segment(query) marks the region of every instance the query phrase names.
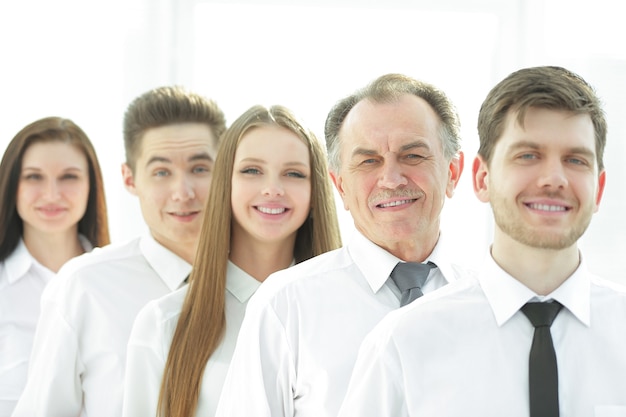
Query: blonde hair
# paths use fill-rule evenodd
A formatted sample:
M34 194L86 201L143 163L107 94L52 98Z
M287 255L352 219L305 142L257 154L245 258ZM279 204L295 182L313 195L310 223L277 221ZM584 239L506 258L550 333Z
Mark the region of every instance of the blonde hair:
M200 238L188 290L173 338L163 375L157 415L182 417L194 415L197 407L202 379L206 363L221 342L225 329L225 312L226 271L231 241L232 211L230 201L235 153L244 134L251 128L268 125L282 126L293 132L305 142L309 149L311 168L311 214L298 230L294 250L294 259L299 262L339 247L341 243L335 206L323 147L311 132L303 127L289 110L281 106L264 107L254 106L241 115L223 135L214 168L211 188L207 200Z

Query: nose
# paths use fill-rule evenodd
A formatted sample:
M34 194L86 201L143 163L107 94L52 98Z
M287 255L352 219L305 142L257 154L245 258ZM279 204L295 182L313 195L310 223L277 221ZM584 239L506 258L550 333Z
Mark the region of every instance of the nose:
M402 170L402 167L396 161L390 160L386 160L381 168L380 176L378 182L378 186L381 188L394 189L408 184L408 181Z
M47 190L48 198L51 200L55 200L60 194L60 187L56 180L52 179L50 181L49 179L47 186Z
M175 201L186 201L191 200L195 198L195 183L185 176L183 176L175 182L173 186L172 199Z
M564 188L569 184L563 163L560 159L554 158L547 159L541 167L541 172L538 181L538 186L541 188L560 189Z
M267 175L263 185L262 194L265 196L269 196L271 197L284 195L284 190L281 179Z

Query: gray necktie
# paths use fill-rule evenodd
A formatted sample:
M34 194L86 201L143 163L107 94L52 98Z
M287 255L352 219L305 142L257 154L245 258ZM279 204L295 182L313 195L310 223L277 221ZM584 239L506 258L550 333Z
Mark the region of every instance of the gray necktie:
M399 262L390 274L391 278L395 283L401 292L401 306L408 304L423 295L421 288L429 275L430 269L435 268L435 264L429 261L427 264L411 262Z

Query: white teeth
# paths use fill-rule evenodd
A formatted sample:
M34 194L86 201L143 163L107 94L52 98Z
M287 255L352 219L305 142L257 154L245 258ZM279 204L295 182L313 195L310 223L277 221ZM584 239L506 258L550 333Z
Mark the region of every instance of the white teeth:
M555 212L560 211L566 211L566 208L563 206L558 206L543 204L529 204L530 208L538 210Z
M403 204L407 204L411 202L413 200L398 200L400 201L389 202L391 203L380 204L380 207L383 208L398 206Z
M273 214L273 215L277 214L281 214L287 210L284 208L268 208L260 206L258 206L257 209L261 212L267 214Z

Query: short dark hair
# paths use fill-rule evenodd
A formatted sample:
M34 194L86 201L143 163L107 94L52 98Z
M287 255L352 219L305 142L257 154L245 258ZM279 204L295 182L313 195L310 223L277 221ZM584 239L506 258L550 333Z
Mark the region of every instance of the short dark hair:
M526 111L530 108L543 108L555 110L563 110L578 114L589 114L594 127L597 163L599 171L604 169L603 156L606 143L607 124L601 103L594 90L582 77L564 68L555 66L542 66L521 69L512 73L500 82L489 92L480 109L478 120L478 132L480 141L478 153L489 165L495 146L504 131L506 119L509 113L516 111L518 123L523 126Z
M144 134L150 129L181 123L200 123L208 125L213 135L214 149L218 148L219 139L226 128L226 123L224 114L215 101L209 99L178 86L163 86L149 91L136 98L128 107L124 117L124 140L127 165L134 171L136 161L139 155Z

